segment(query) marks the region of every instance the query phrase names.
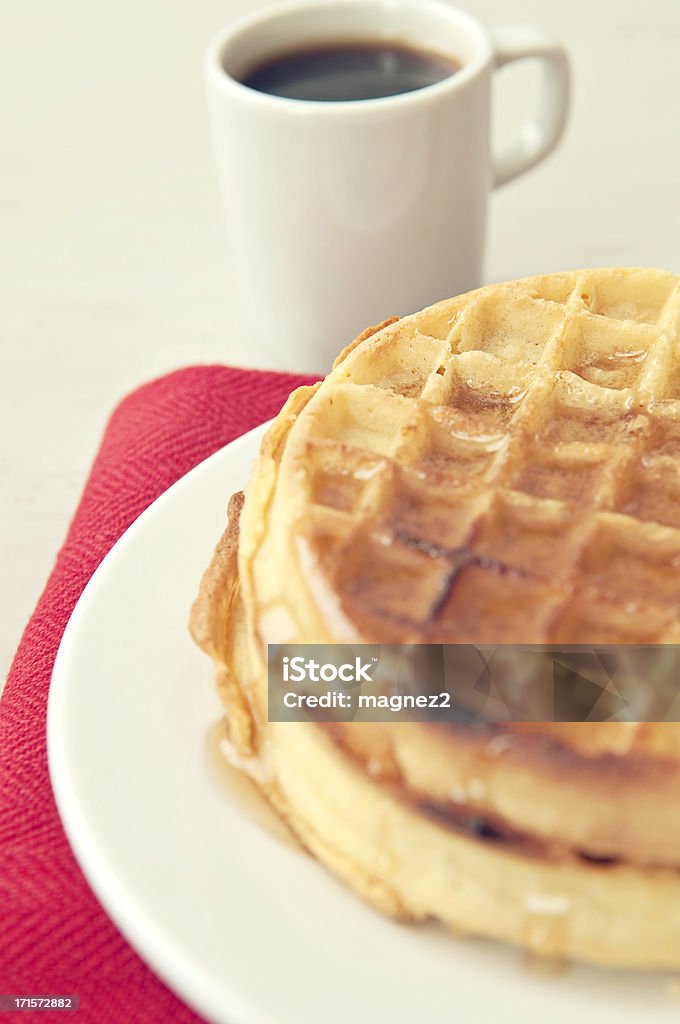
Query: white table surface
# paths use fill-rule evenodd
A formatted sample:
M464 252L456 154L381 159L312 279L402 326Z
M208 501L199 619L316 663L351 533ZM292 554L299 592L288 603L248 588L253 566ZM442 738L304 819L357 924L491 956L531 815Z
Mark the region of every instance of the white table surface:
M235 313L204 114L200 63L205 42L232 16L258 6L251 0L119 0L111 5L77 0L1 4L0 121L0 553L3 593L0 621L0 679L4 677L22 629L44 583L64 534L111 407L131 387L159 373L193 362L251 363L249 338ZM579 266L646 264L680 271L680 0L568 0L471 0L466 6L490 25L530 21L551 30L571 51L574 76L573 112L565 141L550 161L492 198L486 279L490 281ZM535 81L530 71L516 67L499 75L498 130L507 133L520 116Z

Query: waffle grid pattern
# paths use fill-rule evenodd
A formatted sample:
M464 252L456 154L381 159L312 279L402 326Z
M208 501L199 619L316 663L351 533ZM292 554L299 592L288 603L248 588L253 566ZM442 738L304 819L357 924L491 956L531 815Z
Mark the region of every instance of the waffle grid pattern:
M355 620L363 622L375 641L637 643L680 642L680 287L675 277L639 271L632 303L630 285L607 272L550 276L522 286L500 286L478 292L443 318L405 320L355 352L325 385L325 404L315 416L306 441L312 541L321 566Z

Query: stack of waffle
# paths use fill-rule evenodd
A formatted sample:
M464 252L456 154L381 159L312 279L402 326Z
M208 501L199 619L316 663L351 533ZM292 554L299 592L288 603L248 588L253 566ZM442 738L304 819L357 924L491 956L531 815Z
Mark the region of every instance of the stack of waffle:
M619 965L680 966L680 726L671 722L497 723L475 727L421 722L363 723L267 722L267 643L674 644L680 640L680 279L667 273L637 269L555 274L478 290L368 331L344 351L323 383L294 393L267 433L247 492L231 499L229 525L205 575L192 615L192 633L216 663L233 745L274 806L314 855L381 910L404 919L438 918L456 930L516 942L538 953Z

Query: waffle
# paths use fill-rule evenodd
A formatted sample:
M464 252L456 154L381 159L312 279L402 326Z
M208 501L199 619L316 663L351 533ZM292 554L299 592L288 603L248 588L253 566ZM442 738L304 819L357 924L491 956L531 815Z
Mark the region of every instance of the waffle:
M639 269L558 274L481 289L370 332L345 350L322 385L295 393L272 427L263 445L240 517L238 555L212 563L194 613L194 634L216 659L229 683L223 692L241 751L267 763L266 793L315 853L382 909L408 918L438 917L458 929L503 938L545 952L623 965L680 965L680 874L680 727L671 723L507 724L477 729L416 723L358 724L267 723L265 644L282 642L461 643L675 643L680 633L680 289L674 275ZM215 598L230 593L231 613Z

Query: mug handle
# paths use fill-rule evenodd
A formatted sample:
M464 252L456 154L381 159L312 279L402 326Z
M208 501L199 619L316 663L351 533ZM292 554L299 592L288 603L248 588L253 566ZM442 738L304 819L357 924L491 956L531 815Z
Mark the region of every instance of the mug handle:
M498 187L520 175L538 163L554 149L563 133L569 108L569 90L570 78L568 58L565 49L537 29L517 26L500 29L493 32L496 69L522 59L538 59L542 66L541 92L538 108L521 128L518 138L493 157L493 188Z

